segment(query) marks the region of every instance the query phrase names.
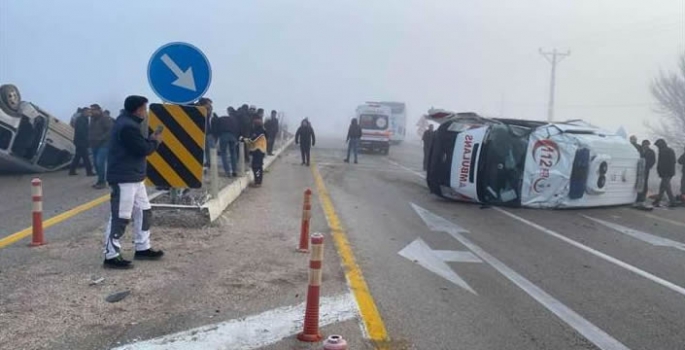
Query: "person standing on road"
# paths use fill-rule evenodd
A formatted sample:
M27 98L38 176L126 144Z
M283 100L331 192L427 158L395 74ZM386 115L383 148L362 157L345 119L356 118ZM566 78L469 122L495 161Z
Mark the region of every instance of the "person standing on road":
M70 120L70 126L73 128L75 128L76 122L77 119L82 115L84 108L78 107L77 110L72 116Z
M272 110L270 119L265 123L265 126L267 138L267 155L273 155L273 150L276 139L279 129L279 122L277 118L277 112L274 110Z
M133 220L135 252L134 258L140 260L158 260L164 255L163 251L152 249L150 243L151 209L144 182L146 175L146 157L154 152L161 142L161 131L153 133L147 139L141 134L140 126L147 115L147 98L133 95L126 98L124 112L117 118L112 131L112 137L109 150L107 179L112 189L110 202L111 206L111 218L105 233L104 251L105 257L103 264L105 268L126 269L134 267L131 262L122 258L120 254L121 245L119 241L125 232L127 225Z
M92 114L89 130L89 141L92 152L96 170L98 177L97 183L93 185L93 188L98 189L103 189L107 187L105 180L106 178L106 170L108 151L108 145L110 140L111 132L113 124L111 119L103 114L102 110L99 105L95 104L91 106Z
M74 121L74 137L73 141L75 148L75 154L69 169L69 175L72 176L78 175L76 171L80 161L82 158L86 169L87 176L94 176L89 154L89 119L90 111L87 107L81 110L79 116Z
M680 187L681 201L685 201L685 151L678 159L678 164L682 165L681 166L681 183Z
M346 159L344 161L349 164L351 152L354 154L354 163L357 164L358 162L358 151L360 140L362 136L362 130L356 118L353 118L349 127L347 137L348 146L347 155Z
M219 136L219 144L222 163L226 176L237 177L237 165L238 149L237 145L240 134L240 123L233 108L229 107L227 111L229 116L220 117L217 122L217 128Z
M267 143L266 136L266 132L263 126L262 118L255 118L253 124L252 133L249 139L246 139L251 155L251 165L253 172L255 181L252 187L261 187L263 179L263 160L266 154Z
M430 155L430 148L433 141L434 135L434 131L433 126L434 125L430 124L427 130L423 133L422 137L423 145L423 151L424 155L423 160L423 170L427 172L428 166Z
M658 139L655 143L659 151L657 166L657 171L661 181L659 193L654 202L654 206L659 206L665 192L668 197L670 202L670 206L675 206L675 200L671 186L671 180L674 175L675 177L675 165L676 161L675 152L667 145L666 141L662 139Z
M311 147L315 145L316 141L314 131L309 122L308 119L305 118L302 122L296 133L295 138L295 143L300 145L301 154L302 160L302 165L310 166L310 157Z
M641 203L645 201L647 197L648 193L649 185L649 178L651 170L656 162L656 155L654 151L650 148L650 144L651 144L649 140L643 140L640 148L641 152L641 157L645 159L644 180L644 185L642 190L638 195L637 202Z

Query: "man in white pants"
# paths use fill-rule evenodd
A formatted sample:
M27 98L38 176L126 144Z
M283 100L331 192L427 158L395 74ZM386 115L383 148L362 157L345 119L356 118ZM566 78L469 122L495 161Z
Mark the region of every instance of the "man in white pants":
M104 251L105 257L103 264L105 268L126 269L134 267L130 261L123 259L120 253L121 246L119 240L123 235L129 223L133 221L135 252L134 259L151 260L158 260L165 254L160 250L151 249L150 242L151 208L144 183L146 175L146 157L154 152L161 142L161 131L151 134L149 138L145 138L141 132L141 124L147 115L147 98L140 96L128 96L125 101L125 108L117 119L112 130L111 139L109 147L107 181L111 187L111 215L109 224L105 233Z

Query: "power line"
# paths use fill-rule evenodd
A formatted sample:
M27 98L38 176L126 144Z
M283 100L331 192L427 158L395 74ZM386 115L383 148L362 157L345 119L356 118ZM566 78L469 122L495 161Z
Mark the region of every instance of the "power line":
M556 48L551 52L546 52L539 48L539 53L548 60L551 64L551 69L550 86L548 108L548 121L552 123L554 116L554 104L555 94L556 74L556 70L557 64L561 62L564 58L570 55L570 51L562 52L558 52Z

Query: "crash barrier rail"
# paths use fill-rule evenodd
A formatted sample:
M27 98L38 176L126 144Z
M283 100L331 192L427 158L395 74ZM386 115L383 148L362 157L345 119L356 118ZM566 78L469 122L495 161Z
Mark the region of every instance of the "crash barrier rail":
M319 311L320 289L322 278L323 245L324 241L323 235L319 233L315 233L311 235L311 250L309 266L309 283L307 293L303 331L297 335L298 340L306 342L319 342L323 338L319 330Z
M38 178L34 178L31 183L32 201L32 240L29 246L40 246L45 244L43 231L42 208L43 208L42 201L42 180Z
M309 231L311 215L311 197L312 193L311 189L307 188L304 193L304 200L302 218L301 226L300 239L298 251L304 253L309 251Z
M325 340L323 350L347 350L348 348L346 340L341 337L343 336L337 335L331 335Z

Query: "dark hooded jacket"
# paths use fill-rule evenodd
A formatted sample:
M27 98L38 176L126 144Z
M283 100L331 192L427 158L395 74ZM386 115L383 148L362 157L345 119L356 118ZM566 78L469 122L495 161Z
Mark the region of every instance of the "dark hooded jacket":
M655 142L655 145L659 150L657 166L657 170L659 177L663 178L667 178L675 176L676 168L675 166L676 162L676 158L674 150L670 148L667 144L663 139L660 139Z
M353 120L349 127L347 137L347 142L351 139L360 139L362 136L362 130L356 119L354 120Z
M303 123L298 129L296 133L295 139L295 143L301 145L301 147L308 148L315 145L316 141L315 134L312 128L309 123Z
M81 113L74 121L74 138L73 142L76 147L89 147L89 118Z
M140 125L142 120L129 112L124 111L116 120L112 129L108 158L107 169L107 181L110 183L131 183L142 182L146 176L146 157L155 151L159 143L156 141L145 138L141 132Z

